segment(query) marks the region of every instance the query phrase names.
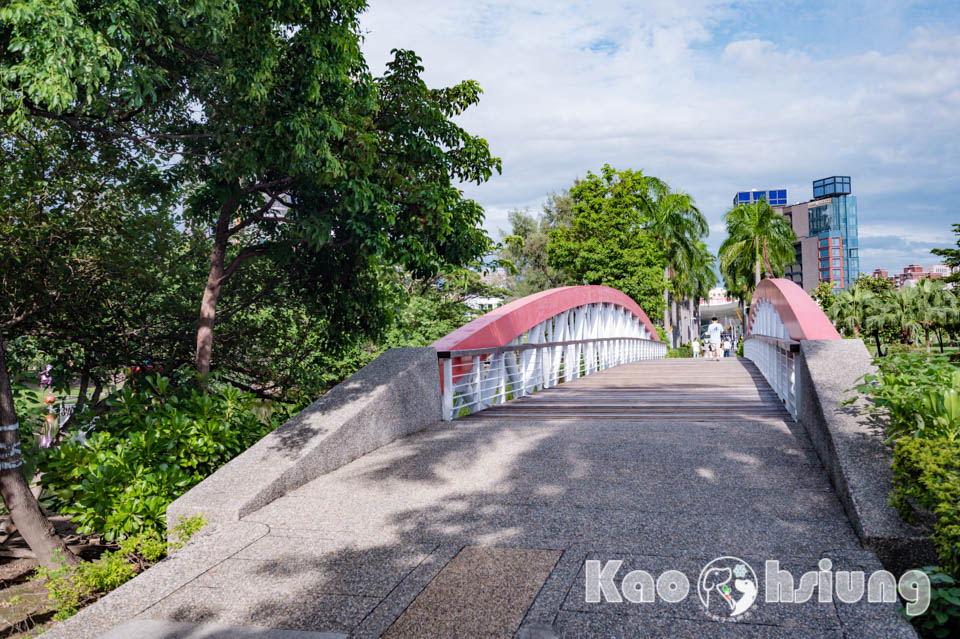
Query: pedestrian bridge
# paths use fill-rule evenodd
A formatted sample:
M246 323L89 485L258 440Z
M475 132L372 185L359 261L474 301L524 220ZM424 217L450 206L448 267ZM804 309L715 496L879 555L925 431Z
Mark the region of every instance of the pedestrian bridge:
M198 540L49 633L50 637L268 636L266 628L276 637L664 637L916 637L893 603L841 603L822 594L799 603L757 602L748 615L729 624L730 608L705 606L698 595L700 571L715 558L734 557L757 571L763 593L765 560L777 560L798 587L802 573L822 569L827 558L834 571L879 571L903 550L874 543L875 525L858 486L882 485L882 478L857 476L869 465L863 455L847 466L838 393L853 383L833 369L864 364L839 336L808 295L787 280L763 280L754 295L742 360L670 359L644 311L618 290L593 286L555 289L513 302L470 323L426 349L398 349L387 353L175 502L167 519L200 512L212 523ZM634 584L637 604L620 594L630 590L625 575L633 571L686 576L690 595L675 601L651 585ZM605 600L591 596L591 561L616 567L604 588Z
M591 384L568 385L574 380L614 367L665 358L668 350L645 313L627 294L605 286L577 286L549 290L517 300L482 316L434 343L440 365L444 420L449 420L486 410L488 415L521 416L534 413L556 417L620 417L639 418L667 414L682 416L711 402L716 419L724 416L724 411L768 410L773 406L743 402L743 377L729 376L728 400L723 400L724 387L714 383L717 371L705 367L632 365ZM764 280L756 291L746 330L745 357L751 364L744 364L751 386L763 396L772 389L790 415L797 415L796 356L801 340L840 340L838 333L814 301L803 290L788 280Z

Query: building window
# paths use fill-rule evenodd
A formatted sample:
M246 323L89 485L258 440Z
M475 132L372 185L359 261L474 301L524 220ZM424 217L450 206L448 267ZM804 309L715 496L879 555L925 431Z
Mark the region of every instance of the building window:
M835 256L841 256L841 249L839 248L835 248L833 249L832 250L832 255Z
M826 247L828 244L828 240L825 238L821 239L820 239L819 243L820 247Z
M821 249L819 253L820 255L820 257L829 257L829 250L827 249Z
M832 262L832 266L836 267L840 267L841 265L841 259L833 259Z
M829 279L829 270L821 270L820 273L821 280L824 281Z
M835 237L831 238L830 237L831 243L831 244L835 246L839 246L841 243L841 238Z
M838 278L842 277L842 270L840 269L834 269L833 272L833 276L834 278Z

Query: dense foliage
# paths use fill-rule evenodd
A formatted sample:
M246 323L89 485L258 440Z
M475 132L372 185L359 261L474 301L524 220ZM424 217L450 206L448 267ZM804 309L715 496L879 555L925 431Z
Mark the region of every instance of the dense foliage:
M883 416L887 424L888 443L894 444L893 469L894 490L890 500L906 521L915 521L920 517L925 523L933 525L933 538L941 566L928 568L935 589L930 611L913 620L926 636L951 637L960 626L960 593L956 581L960 576L960 369L945 356L899 350L874 359L879 371L874 375L867 375L856 390L873 400L866 412Z
M650 317L657 317L664 309L663 295L666 287L663 274L667 261L663 248L645 229L649 220L650 184L642 172L629 170L618 171L605 164L599 176L590 172L569 191L574 205L572 225L552 230L547 248L549 265L566 276L570 282L612 286L631 296Z
M130 383L108 400L109 409L98 417L94 429L84 438L65 439L59 447L46 449L40 459L41 481L51 505L80 524L80 532L99 532L109 541L151 531L161 533L166 530L165 509L178 497L257 441L278 424L270 409L254 397L228 384L212 381L202 386L186 383L174 385L168 377L153 375Z

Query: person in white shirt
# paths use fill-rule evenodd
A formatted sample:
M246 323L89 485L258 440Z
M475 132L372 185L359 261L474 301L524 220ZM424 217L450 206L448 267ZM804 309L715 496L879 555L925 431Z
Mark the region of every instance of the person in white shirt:
M720 359L720 354L722 338L722 327L719 323L717 317L712 317L711 322L707 329L707 333L710 345L711 358L717 361Z
M731 342L729 338L728 338L723 341L723 355L725 359L731 356Z
M700 356L701 346L700 341L695 337L691 343L691 347L692 353L693 358L699 358Z

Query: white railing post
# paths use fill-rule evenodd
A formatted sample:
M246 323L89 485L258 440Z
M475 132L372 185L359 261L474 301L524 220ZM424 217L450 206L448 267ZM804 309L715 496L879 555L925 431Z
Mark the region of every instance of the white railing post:
M450 422L453 418L453 401L454 395L452 369L452 358L447 357L442 360L443 368L443 402L442 404L443 410L442 419Z

